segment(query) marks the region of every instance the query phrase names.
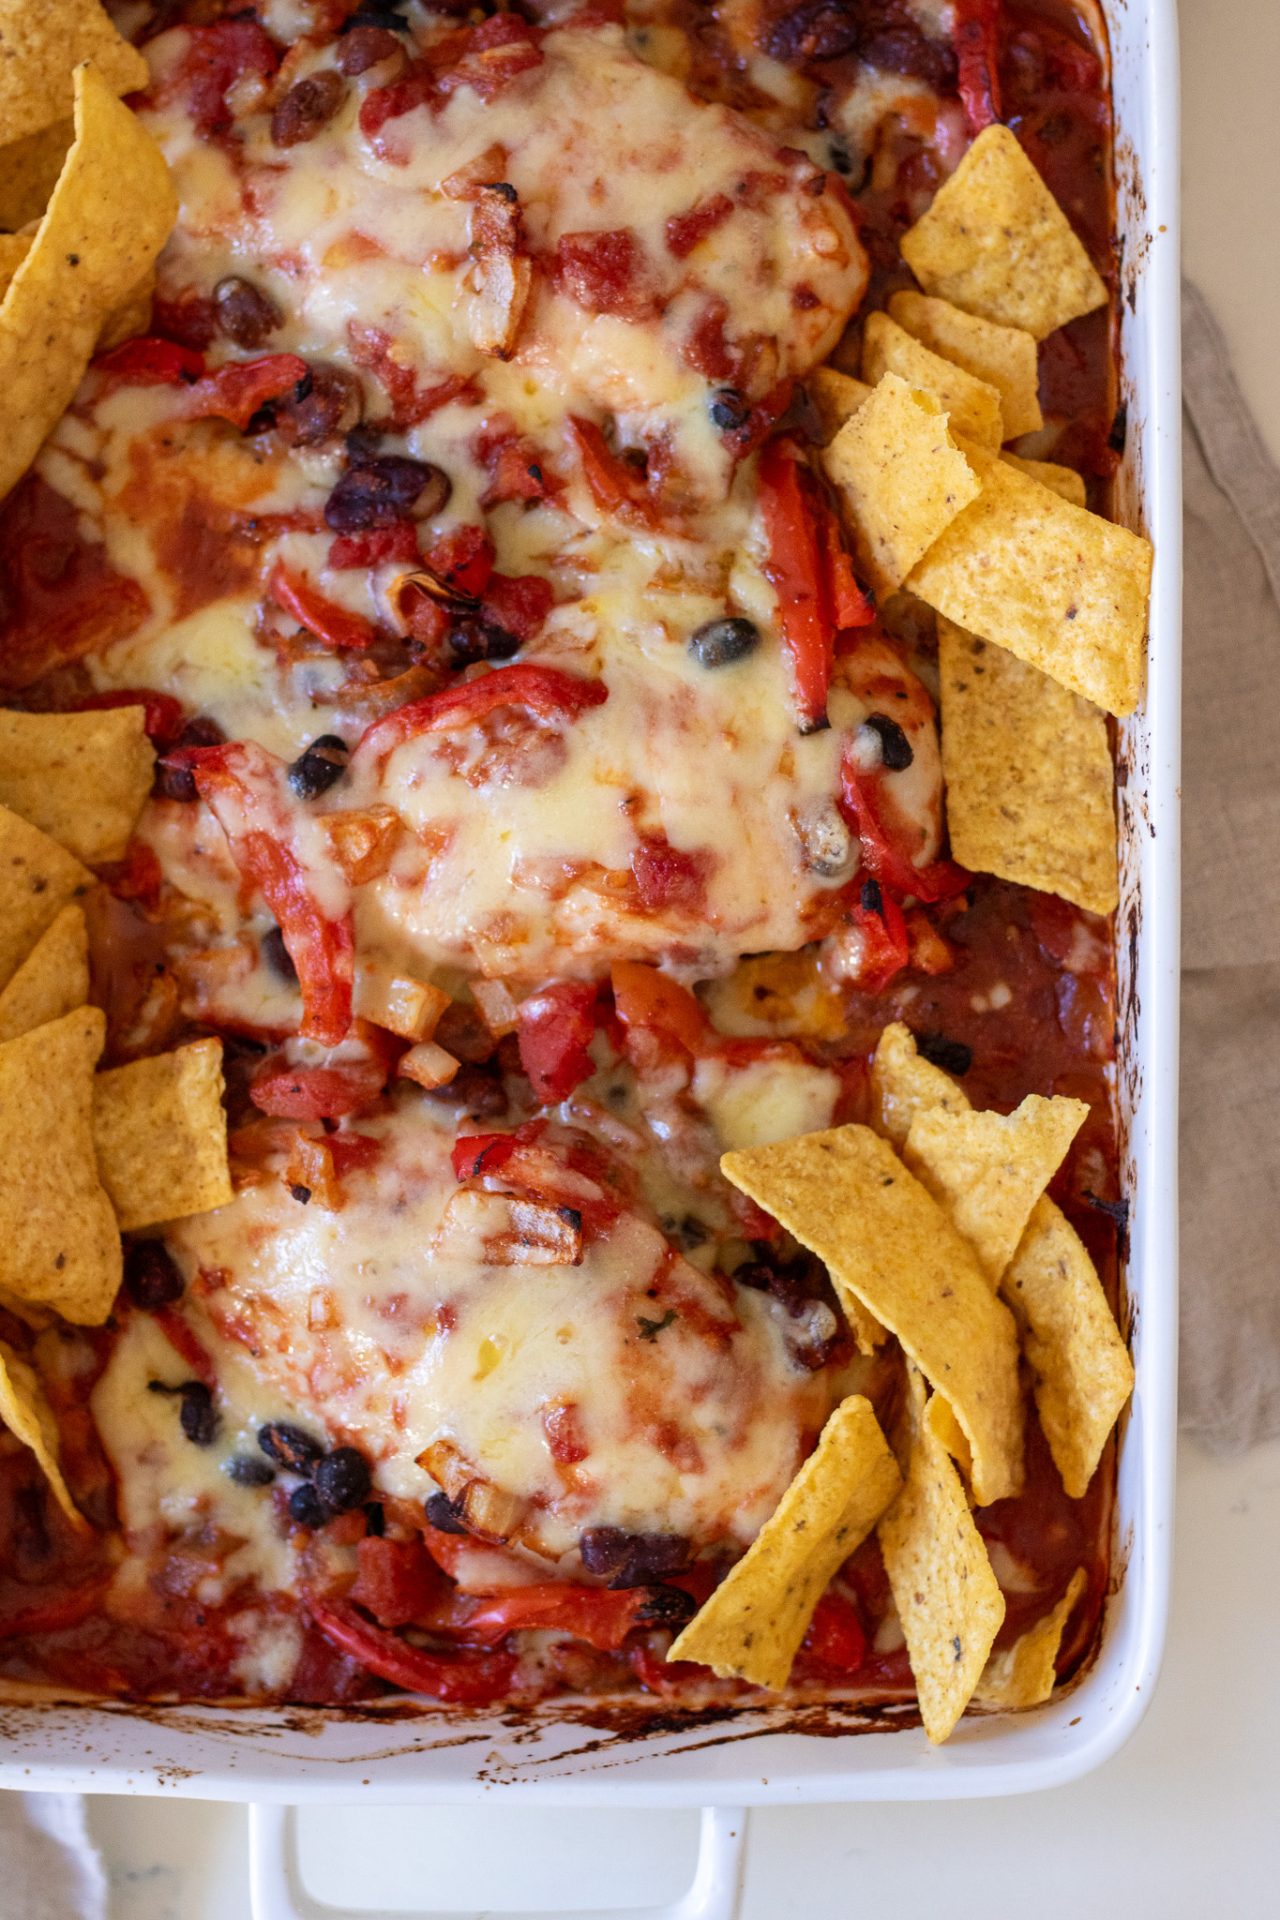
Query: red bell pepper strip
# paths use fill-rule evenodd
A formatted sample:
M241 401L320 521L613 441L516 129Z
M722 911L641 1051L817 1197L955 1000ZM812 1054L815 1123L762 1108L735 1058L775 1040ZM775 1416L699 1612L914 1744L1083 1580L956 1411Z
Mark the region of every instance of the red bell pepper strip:
M862 936L862 958L857 984L867 992L879 992L909 964L910 952L908 935L902 909L892 895L885 893L877 880L869 879L863 883L859 898L849 910L850 923Z
M510 1588L507 1592L482 1600L460 1629L468 1640L494 1645L508 1633L521 1630L560 1631L604 1651L618 1650L641 1618L650 1596L644 1587L618 1591L552 1582Z
M910 896L931 903L950 898L964 890L973 876L950 859L936 859L921 866L915 865L899 834L895 838L893 809L886 804L880 773L859 771L850 753L846 751L841 764L841 809L848 823L859 835L865 869L882 886L899 898Z
M659 524L660 516L658 507L641 475L611 449L598 425L580 417L570 416L568 424L586 482L593 499L602 512L652 526Z
M845 1674L857 1672L866 1660L867 1640L860 1616L852 1602L840 1594L828 1592L820 1597L801 1646L800 1659L805 1664L811 1662L825 1669Z
M75 703L75 711L107 710L133 706L143 706L145 731L152 744L162 750L174 744L182 732L185 713L180 702L170 695L146 689L128 689L101 693L84 697Z
M375 628L369 621L323 596L306 580L277 562L268 580L268 591L277 604L322 643L337 650L363 650L372 645L377 637Z
M597 1069L588 1049L595 1030L596 987L588 982L555 982L522 1003L517 1037L521 1064L540 1104L554 1104L566 1098Z
M410 520L399 520L386 527L369 529L359 533L337 536L331 543L328 556L328 566L335 570L371 568L392 562L408 566L416 565L420 557L416 524Z
M308 364L296 355L275 354L244 362L229 362L207 374L188 389L183 408L185 416L192 419L222 418L244 431L262 406L289 393L309 376Z
M958 66L958 89L970 133L975 135L1002 118L998 64L1000 0L954 0L953 44Z
M837 630L867 625L874 616L874 607L858 586L834 518L809 474L786 439L770 441L760 456L759 487L769 551L766 573L777 591L784 644L790 657L795 702L804 732L825 725Z
M490 671L481 676L404 705L367 728L356 749L384 756L406 741L419 735L471 725L501 706L521 707L541 718L571 720L608 699L608 689L600 679L589 680L555 668L519 663Z
M172 385L195 382L205 373L205 358L202 352L162 337L142 335L127 340L95 358L93 366L95 370L123 384L142 385Z
M486 1705L508 1697L517 1665L513 1654L476 1654L463 1649L449 1655L429 1653L372 1624L349 1601L308 1599L307 1605L314 1623L332 1644L355 1659L365 1670L401 1688L452 1704Z
M303 1002L302 1034L325 1045L337 1045L345 1036L351 1024L354 966L354 938L350 911L336 917L322 911L308 882L306 869L291 847L291 813L283 791L283 764L255 743L243 742L179 751L173 758L190 769L202 799L209 805L226 834L232 857L244 878L259 890L276 920L299 979Z
M874 621L875 605L856 580L851 559L843 545L835 515L820 501L821 533L826 563L833 624L838 633L867 626Z
M494 553L493 545L484 529L477 525L468 524L451 529L433 544L427 555L427 566L452 592L478 598L486 591L493 573Z

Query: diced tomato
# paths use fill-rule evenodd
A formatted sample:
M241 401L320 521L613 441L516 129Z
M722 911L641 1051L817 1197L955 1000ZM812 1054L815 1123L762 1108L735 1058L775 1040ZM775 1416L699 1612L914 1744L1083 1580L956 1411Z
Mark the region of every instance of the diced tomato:
M386 86L372 89L365 95L359 110L359 126L365 138L375 143L387 123L432 102L436 91L435 76L429 61L414 61L400 77Z
M726 337L725 328L730 316L729 304L723 295L706 296L684 342L682 356L690 366L709 380L728 383L739 371L739 357L731 350Z
M462 1648L446 1656L425 1652L372 1624L349 1601L310 1599L307 1607L316 1625L331 1643L356 1660L365 1670L397 1686L452 1704L486 1705L507 1699L516 1674L515 1656L499 1654L480 1655Z
M144 841L132 839L123 860L100 871L109 890L117 899L135 902L146 910L152 911L159 905L164 883L163 871L154 849Z
M518 1043L521 1064L530 1080L539 1104L554 1104L564 1099L596 1070L588 1049L595 1030L596 988L588 982L554 982L521 1004Z
M473 26L448 35L434 45L428 56L436 70L437 88L444 98L466 86L473 90L488 103L524 72L541 65L543 56L535 29L516 13L497 13Z
M377 637L375 627L366 619L326 598L305 579L277 562L268 580L268 591L279 606L322 643L338 650L363 650L372 645Z
M331 543L328 556L328 565L335 570L371 568L391 563L412 566L420 559L416 524L410 520L399 520L389 526L371 529L358 533L337 536Z
M686 213L669 217L665 225L665 236L668 249L676 259L684 259L713 231L733 213L733 203L727 195L720 193L698 203Z
M377 1138L354 1131L330 1133L325 1141L333 1163L335 1176L340 1180L351 1172L368 1169L378 1160L382 1151L382 1142Z
M145 731L152 744L162 750L172 745L182 732L185 716L181 703L173 696L147 689L123 689L83 697L75 703L75 711L106 710L134 706L143 706Z
M593 499L601 511L650 526L658 524L659 510L643 476L610 448L599 426L583 418L570 416L568 424L581 464L583 475Z
M611 981L617 1015L625 1028L642 1028L695 1054L705 1045L709 1027L706 1014L694 995L676 981L653 966L634 961L618 961L612 966Z
M860 1616L852 1602L840 1594L827 1592L820 1598L802 1643L800 1658L803 1663L811 1662L828 1671L845 1675L857 1672L866 1659L867 1640Z
M92 364L96 371L122 384L151 386L195 382L205 373L205 358L202 352L168 339L152 336L137 336L96 357Z
M184 416L193 419L216 418L226 420L244 432L260 408L290 392L308 378L309 370L305 361L293 354L274 354L243 362L229 362L202 377L188 389L183 405Z
M541 1419L544 1436L553 1459L561 1465L576 1465L588 1456L589 1450L582 1428L579 1408L573 1403L562 1403L543 1408Z
M954 0L954 19L952 39L958 65L958 89L970 133L975 135L1001 118L998 60L1000 0Z
M536 449L531 442L514 434L496 445L485 456L490 472L490 482L481 504L488 508L507 502L536 500L544 497L547 491L546 478Z
M538 576L510 576L494 573L484 593L483 602L485 615L525 643L533 639L544 623L554 604L554 592L549 582Z
M272 1117L304 1121L339 1118L361 1112L380 1097L387 1078L386 1068L376 1060L329 1066L291 1066L271 1057L260 1067L249 1087L249 1099L262 1112Z
M850 922L861 934L862 958L858 976L858 985L868 992L879 992L908 965L910 956L908 936L902 909L896 900L882 889L878 881L872 879L863 883L860 897L849 909Z
M369 1536L361 1539L357 1547L357 1577L346 1598L367 1610L383 1628L396 1628L415 1623L429 1625L437 1604L448 1590L446 1580L420 1538L403 1540Z
M434 574L455 592L477 598L484 594L493 572L494 551L492 543L484 528L478 525L468 524L452 528L434 543L427 556L427 563Z
M646 319L656 311L657 301L645 256L632 228L576 232L562 235L557 242L550 270L557 287L585 311L595 314L609 314L632 322Z
M451 1162L455 1175L459 1181L477 1178L484 1174L495 1173L510 1160L518 1144L515 1134L501 1133L483 1133L459 1136L451 1152Z
M692 913L701 911L705 903L705 888L709 862L708 855L700 850L689 851L672 847L663 835L646 836L632 855L631 870L641 904L649 912L659 912L672 909Z
M551 1582L513 1587L506 1592L481 1601L462 1629L468 1639L494 1645L509 1633L523 1629L565 1633L601 1650L612 1651L621 1647L630 1631L638 1624L649 1597L644 1587L617 1591Z
M156 334L167 340L176 341L187 347L203 351L211 345L219 332L216 308L211 299L188 288L170 297L159 291L153 297L151 322Z
M471 725L499 707L520 706L540 718L572 720L607 699L608 691L602 680L587 680L554 668L521 663L497 669L407 704L369 726L356 749L385 755L404 742L421 734Z
M420 387L414 370L397 359L392 338L382 328L350 322L348 332L352 357L356 365L372 373L385 390L392 406L391 423L399 430L419 424L435 411L471 390L469 377L461 374L450 375L426 388Z
M199 134L206 136L226 132L233 122L226 96L235 82L252 73L267 78L275 72L282 55L255 18L238 18L186 29L188 45L172 78L163 91L162 98L178 98L186 104Z
M217 1377L213 1359L181 1313L172 1306L165 1305L152 1310L149 1316L194 1376L212 1391L217 1387Z

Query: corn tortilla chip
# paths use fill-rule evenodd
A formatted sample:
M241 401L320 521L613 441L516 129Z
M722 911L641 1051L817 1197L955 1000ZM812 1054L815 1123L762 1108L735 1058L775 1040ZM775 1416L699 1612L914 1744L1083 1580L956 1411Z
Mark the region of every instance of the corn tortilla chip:
M122 858L152 783L154 751L145 731L145 710L141 705L75 713L29 713L0 709L0 801L52 837L88 865L101 864Z
M1012 1645L990 1656L974 1697L978 1703L998 1710L1019 1710L1042 1704L1050 1699L1056 1680L1056 1663L1066 1625L1086 1586L1085 1570L1077 1568L1062 1598L1046 1616L1024 1632Z
M0 1342L0 1422L25 1446L33 1452L63 1513L77 1529L84 1530L87 1524L72 1500L58 1463L58 1432L56 1422L34 1367L5 1343Z
M96 1076L93 1091L93 1131L101 1176L123 1230L130 1231L217 1208L233 1197L227 1158L227 1131L222 1099L221 1041L207 1038L166 1054L144 1058Z
M0 300L4 294L17 271L30 250L33 235L26 233L7 233L0 236Z
M1036 339L1022 328L1007 327L966 312L948 302L903 289L891 296L888 306L889 317L923 346L998 392L1005 441L1042 428L1043 418L1038 396L1038 357Z
M1003 1281L1002 1292L1022 1326L1024 1348L1035 1377L1035 1399L1041 1425L1068 1496L1079 1499L1087 1490L1111 1431L1134 1386L1133 1365L1091 1258L1064 1215L1050 1200L1039 1201Z
M90 60L105 87L115 96L145 88L150 78L146 59L119 34L97 0L0 0L0 125L10 141L35 133L64 118L71 111L73 96L72 69Z
M1119 902L1112 758L1103 712L1001 647L990 646L940 616L938 625L942 757L952 855L967 867L1061 896L1092 912L1110 914Z
M924 1416L922 1382L912 1369L913 1437L904 1486L877 1529L889 1583L902 1626L929 1742L939 1744L950 1735L972 1697L1004 1617L1005 1604L956 1469Z
M868 1400L857 1395L846 1398L828 1419L815 1451L807 1458L753 1544L674 1641L666 1659L695 1661L710 1667L720 1677L739 1677L775 1690L783 1688L817 1604L833 1575L867 1536L901 1486L900 1472Z
M94 883L93 877L70 853L8 808L0 806L0 988L7 984L67 903L88 892Z
M1121 717L1133 711L1139 699L1152 557L1151 545L1139 535L1074 506L1001 459L974 447L967 454L981 482L980 496L952 520L910 574L906 584L935 610L979 637L1000 645L1084 698Z
M1011 1314L995 1296L972 1251L939 1206L900 1161L890 1145L865 1126L849 1125L722 1157L722 1171L827 1265L839 1297L855 1296L885 1325L938 1391L947 1397L973 1450L975 1495L983 1505L1018 1491L1022 1478L1022 1403L1019 1389L1017 1334Z
M86 1007L0 1045L0 1234L0 1286L29 1302L49 1306L75 1324L98 1325L106 1319L120 1283L122 1258L119 1231L111 1204L99 1180L91 1122L93 1071L105 1038L105 1018L99 1009Z
M981 483L949 433L946 414L935 399L890 372L835 437L823 456L826 470L835 485L859 553L879 595L896 589L963 509L977 498Z
M997 1287L1019 1243L1034 1206L1062 1162L1090 1108L1076 1099L1031 1095L1009 1116L990 1111L949 1114L936 1109L913 1118L903 1156L906 1164L944 1210L974 1250L993 1287Z
M0 147L0 226L11 233L42 217L55 186L74 136L73 121L69 112L66 117L53 124Z
M821 441L826 446L872 391L863 381L829 366L823 366L814 370L808 377L808 390L821 424Z
M1087 500L1087 489L1083 476L1074 469L1057 463L1026 458L1005 450L1000 457L1009 465L1048 488L1073 505L1085 508Z
M875 387L888 371L900 376L913 388L931 393L947 412L952 429L989 448L998 448L1006 435L1003 424L1000 395L996 388L922 344L885 312L870 313L864 327L861 369L863 380Z
M74 395L106 319L131 294L165 242L176 216L176 198L161 151L139 120L120 103L92 68L78 67L75 75L76 137L30 251L0 304L0 402L5 433L0 454L0 498L20 479Z
M957 1114L971 1110L967 1097L949 1076L918 1053L913 1035L902 1022L893 1022L882 1031L873 1060L871 1072L871 1100L873 1125L900 1150L905 1144L914 1115L936 1108Z
M69 903L58 914L0 994L0 1042L10 1040L76 1010L87 1001L89 990L87 932L83 910L78 905Z
M1066 217L1011 131L1002 125L992 125L979 134L920 220L902 237L901 254L926 292L1000 325L1023 328L1039 341L1069 320L1105 304L1108 291Z

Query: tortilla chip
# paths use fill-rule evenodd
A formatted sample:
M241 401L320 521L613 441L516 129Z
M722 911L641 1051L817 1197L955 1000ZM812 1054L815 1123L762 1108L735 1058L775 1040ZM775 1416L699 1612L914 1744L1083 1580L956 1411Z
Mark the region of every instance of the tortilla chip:
M1042 1704L1050 1699L1056 1680L1056 1664L1066 1625L1086 1586L1085 1570L1077 1568L1060 1602L1042 1619L1024 1632L1012 1645L990 1656L974 1697L980 1704L1002 1710L1019 1710Z
M756 1540L674 1641L666 1657L668 1661L691 1660L710 1667L720 1678L739 1677L763 1687L782 1690L820 1598L838 1568L861 1544L902 1485L898 1467L867 1399L854 1395L843 1401L829 1417L815 1451L806 1459Z
M979 637L1000 645L1084 698L1121 717L1133 711L1139 699L1152 561L1151 545L1139 535L1074 506L1001 459L973 447L967 454L981 481L980 496L952 520L912 572L906 584L937 611Z
M1004 1617L1005 1603L954 1465L924 1416L922 1383L913 1369L911 1379L914 1430L905 1485L877 1528L887 1575L904 1633L925 1730L931 1743L938 1744L950 1735L972 1697Z
M25 1300L51 1307L75 1324L98 1325L106 1319L120 1283L122 1259L117 1221L98 1175L91 1122L93 1071L105 1038L105 1016L96 1008L86 1007L0 1045L0 1200L0 1285Z
M21 233L0 234L0 300L30 250L33 235Z
M1118 873L1112 761L1105 716L1100 710L1001 647L989 645L940 616L938 624L942 756L951 851L962 865L1060 896L1092 912L1110 914L1118 903Z
M1005 441L1042 428L1043 419L1038 396L1038 356L1036 339L1023 329L1003 326L966 312L948 302L903 289L891 296L887 309L892 320L925 347L998 392Z
M888 373L824 452L824 466L836 487L863 562L880 596L898 587L959 514L979 493L981 482L950 436L945 412L931 395L917 391L896 375Z
M35 133L64 118L71 111L73 98L72 69L90 60L103 84L115 96L146 88L150 78L146 59L121 36L96 0L0 0L0 125L9 141Z
M861 368L863 379L875 387L888 371L900 376L913 388L932 393L947 412L952 430L992 449L998 448L1006 434L1003 424L1000 395L996 388L922 344L885 312L873 312L865 322Z
M890 1145L865 1126L849 1125L722 1157L721 1171L826 1264L839 1297L856 1297L888 1328L938 1391L946 1395L973 1450L975 1495L982 1505L1019 1491L1022 1479L1022 1405L1018 1382L1018 1341L1012 1316L995 1296L971 1249L926 1190L902 1164Z
M93 1092L93 1130L101 1176L123 1230L130 1231L218 1208L232 1199L232 1187L228 1167L226 1118L222 1103L221 1041L207 1038L169 1053L141 1059L96 1076Z
M28 713L0 709L0 803L20 814L90 866L122 859L152 782L155 753L145 731L145 709L141 705L73 713Z
M89 990L87 932L83 910L73 903L62 909L0 994L0 1043L9 1040L76 1010L87 1002Z
M1034 1392L1040 1423L1069 1498L1080 1498L1087 1490L1111 1431L1134 1386L1132 1362L1091 1258L1066 1218L1052 1202L1043 1198L1037 1205L1004 1279L1001 1291L1021 1324L1026 1355L1035 1375Z
M0 467L0 497L7 493L30 465L44 439L72 400L107 317L129 297L169 236L178 206L162 153L142 123L123 106L91 67L76 68L76 137L30 251L0 304L0 393L4 430Z
M13 232L42 217L55 186L74 136L74 125L69 113L67 117L50 126L0 147L0 227Z
M0 1342L0 1422L25 1446L33 1452L63 1513L77 1529L84 1530L88 1525L72 1500L58 1463L58 1431L55 1419L34 1367L5 1343Z
M1085 508L1087 500L1087 488L1083 476L1074 469L1057 463L1025 458L1005 450L1000 457L1009 465L1048 488L1073 505Z
M6 986L68 901L85 894L94 885L94 878L70 853L8 808L0 806L0 987Z
M1040 340L1071 319L1106 304L1108 290L1060 207L1009 128L994 124L978 135L925 214L901 239L901 254L924 289L966 311L1002 325L1021 328Z
M1090 1111L1085 1101L1030 1095L1008 1116L988 1111L949 1114L936 1109L913 1118L904 1152L905 1163L944 1210L974 1250L994 1289L1014 1255L1032 1212Z
M872 1121L877 1131L900 1149L905 1145L914 1116L937 1107L948 1113L967 1113L971 1106L963 1092L946 1073L920 1056L914 1037L902 1022L894 1022L882 1031L872 1063L871 1084Z
M126 340L147 332L150 328L157 275L153 264L146 269L121 305L109 315L100 332L96 345L97 352L105 352Z
M826 445L869 396L872 389L861 380L829 366L821 366L808 375L807 387L820 421L822 445Z

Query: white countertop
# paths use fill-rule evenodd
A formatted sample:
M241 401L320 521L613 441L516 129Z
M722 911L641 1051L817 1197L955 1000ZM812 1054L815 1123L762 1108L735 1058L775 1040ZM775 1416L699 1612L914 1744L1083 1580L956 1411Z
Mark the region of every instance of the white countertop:
M1171 1633L1163 1676L1148 1718L1126 1750L1099 1774L1066 1789L1018 1800L926 1806L765 1810L750 1815L744 1920L831 1920L887 1910L904 1920L945 1912L948 1920L997 1920L1025 1905L1041 1920L1077 1920L1080 1913L1152 1910L1164 1920L1260 1920L1279 1911L1276 1836L1280 1788L1274 1729L1280 1724L1280 1665L1274 1652L1280 1573L1280 1442L1232 1463L1210 1459L1185 1443L1180 1452L1177 1559ZM693 1815L359 1809L311 1811L302 1817L302 1853L307 1886L337 1914L437 1911L472 1901L493 1911L542 1904L552 1913L622 1898L633 1904L667 1898L686 1880L696 1839ZM1280 458L1280 368L1275 341L1280 302L1280 120L1274 92L1280 65L1280 0L1183 0L1185 260L1222 320L1242 383L1273 451ZM245 1811L206 1803L99 1798L89 1816L111 1870L113 1920L247 1920Z

